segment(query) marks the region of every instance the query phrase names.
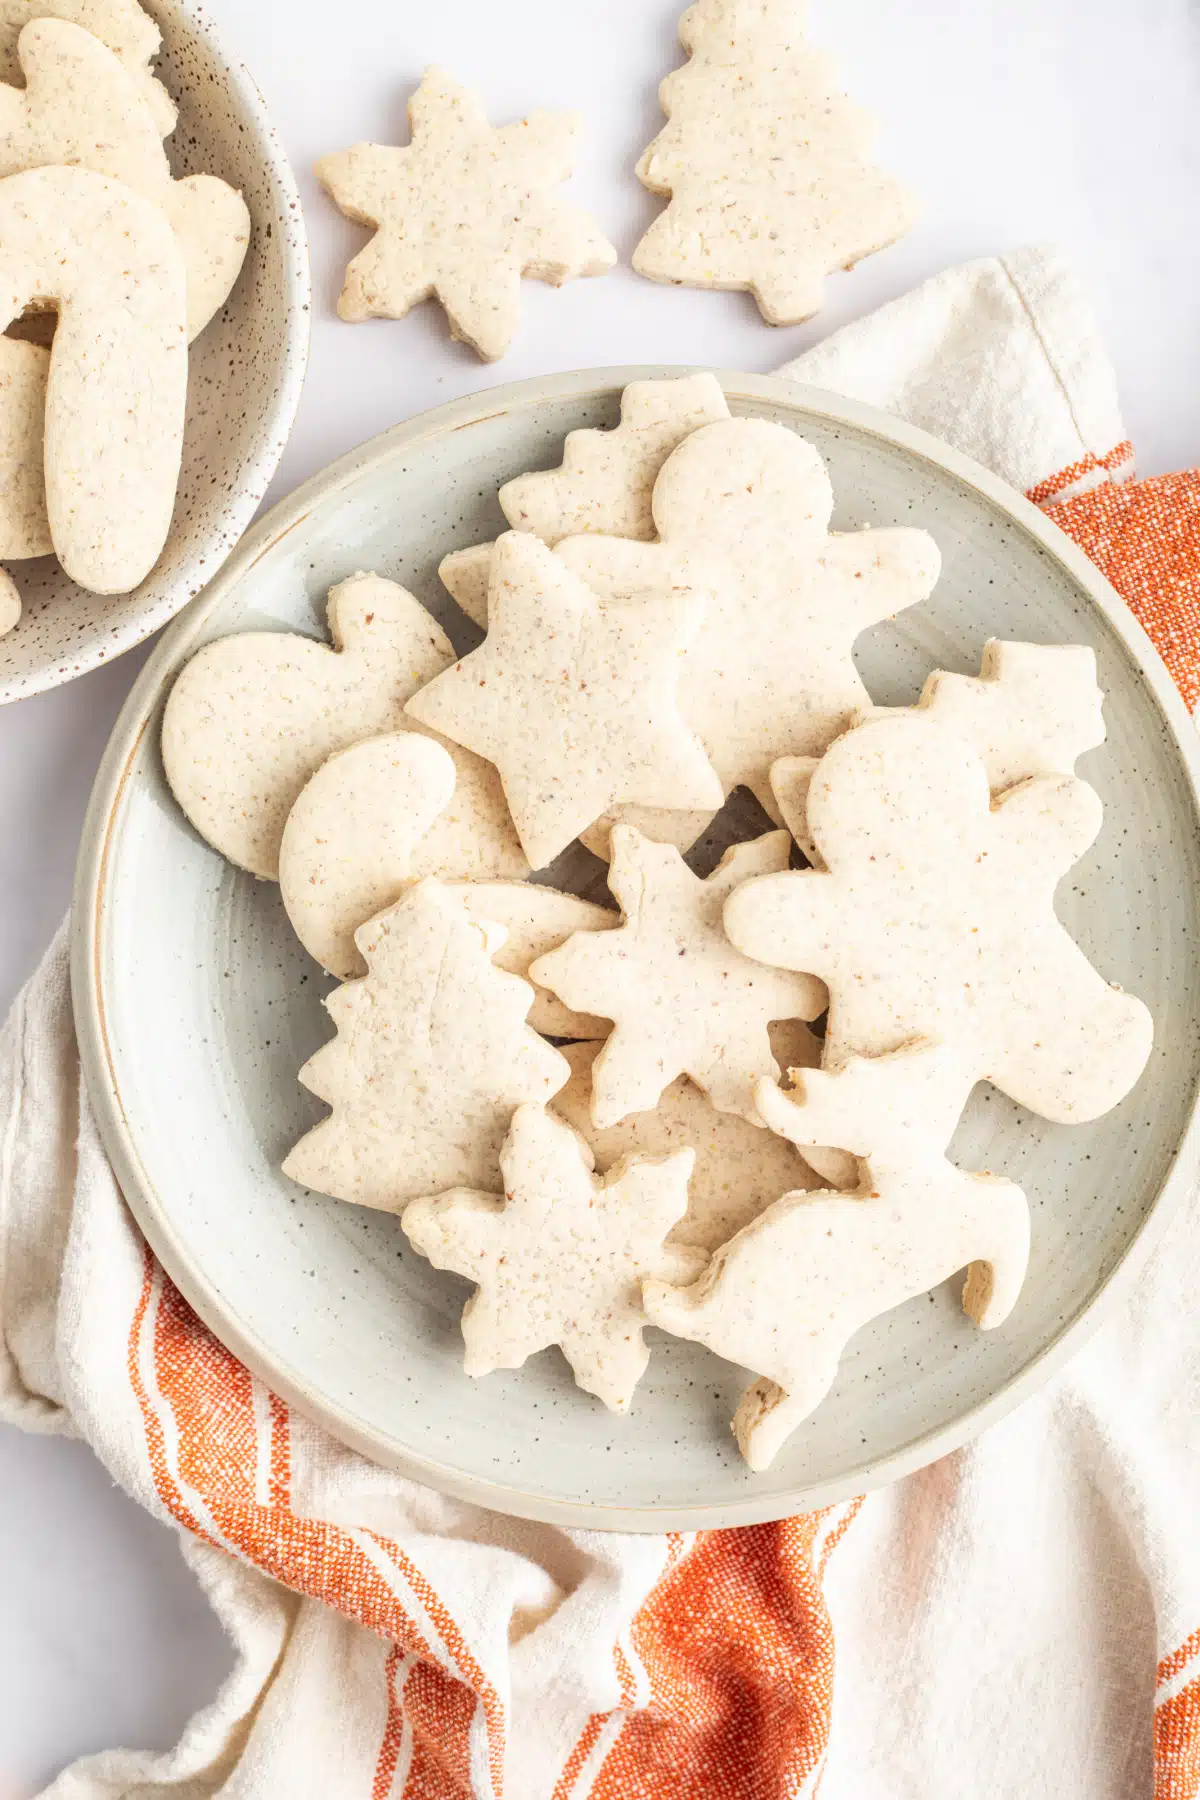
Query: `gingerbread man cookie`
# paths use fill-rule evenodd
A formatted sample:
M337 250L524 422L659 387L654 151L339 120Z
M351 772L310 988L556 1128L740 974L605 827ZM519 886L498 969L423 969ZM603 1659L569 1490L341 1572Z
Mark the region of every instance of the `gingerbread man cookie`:
M627 1158L598 1180L587 1144L566 1124L538 1106L518 1106L500 1158L504 1193L455 1191L410 1202L401 1224L414 1247L435 1264L478 1283L462 1317L466 1372L473 1377L522 1366L529 1356L553 1345L560 1346L580 1386L615 1412L626 1412L649 1360L640 1295L641 1280L655 1274L667 1280L694 1277L706 1260L704 1253L663 1241L685 1211L694 1154L685 1149L665 1159Z
M1014 1099L1053 1121L1081 1122L1099 1117L1129 1093L1149 1057L1154 1026L1144 1004L1104 981L1054 915L1054 892L1060 880L1091 846L1101 826L1101 804L1090 786L1066 776L1030 780L1006 790L993 807L984 764L964 741L919 713L873 720L844 735L823 758L809 793L806 819L824 868L766 876L740 887L727 902L723 921L731 941L752 959L821 976L831 993L824 1066L833 1072L853 1056L883 1054L916 1037L955 1046L964 1100L974 1081L985 1077Z
M563 540L555 553L598 592L613 598L700 591L711 595L701 629L689 647L679 687L680 711L707 749L726 794L746 784L773 818L777 814L768 775L780 756L820 753L871 700L853 664L853 645L863 630L928 597L941 570L938 549L926 532L903 527L830 535L832 492L823 461L813 446L785 426L741 417L703 428L689 436L665 463L654 490L653 509L660 542L646 545L592 535Z
M521 276L560 285L573 278L603 274L616 263L616 253L587 215L552 196L552 190L571 175L581 123L576 115L537 113L515 124L493 130L472 95L440 70L430 68L409 103L412 143L407 149L368 144L322 158L316 167L317 178L347 216L373 228L375 236L349 266L338 308L342 319L403 318L417 302L436 296L446 311L452 334L489 362L504 355L519 325Z

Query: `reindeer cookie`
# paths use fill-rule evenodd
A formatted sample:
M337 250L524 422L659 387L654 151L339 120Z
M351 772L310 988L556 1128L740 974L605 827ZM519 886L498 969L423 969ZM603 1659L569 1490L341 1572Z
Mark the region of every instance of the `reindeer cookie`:
M158 205L170 221L182 250L188 289L188 336L194 338L227 298L243 262L249 240L250 218L242 195L215 177L197 174L174 182L158 129L145 104L144 86L93 33L61 18L39 18L24 27L16 47L25 87L0 85L0 177L49 165L70 165L93 170L133 189Z
M528 984L492 965L505 936L501 927L478 923L431 880L416 884L396 905L359 930L357 941L369 974L336 990L325 1002L338 1034L309 1060L299 1076L304 1085L332 1106L332 1113L300 1141L283 1164L285 1173L304 1186L356 1204L397 1212L412 1198L460 1186L497 1191L500 1185L499 1153L516 1106L546 1101L569 1079L569 1066L525 1022L532 997Z
M616 253L586 214L553 197L552 190L571 175L581 123L576 115L537 113L515 124L493 130L472 95L440 70L430 68L409 103L412 143L406 149L368 144L322 158L316 167L317 178L347 216L373 228L375 236L349 266L338 309L342 319L403 318L417 302L435 296L445 309L453 338L469 343L485 361L496 360L506 352L520 322L520 283L523 275L559 286L572 278L605 274L616 262Z
M683 1281L696 1274L705 1262L704 1253L663 1242L685 1210L694 1154L685 1149L665 1159L627 1158L598 1180L587 1145L569 1126L536 1105L518 1106L500 1157L504 1195L458 1190L412 1201L403 1212L402 1225L414 1247L435 1264L478 1283L462 1317L466 1373L475 1376L522 1366L529 1356L553 1345L560 1346L580 1385L615 1412L626 1412L649 1359L640 1294L642 1280L652 1275Z
M706 882L694 875L673 847L651 841L627 825L613 829L609 885L623 912L621 929L603 934L579 933L531 966L530 977L579 1011L597 1012L614 1020L614 1029L593 1068L592 1119L599 1129L653 1108L665 1088L683 1073L720 1109L759 1123L752 1092L758 1077L777 1074L767 1026L775 1019L813 1019L824 1009L826 998L822 984L805 975L779 975L741 955L725 936L721 918L727 899L746 880L786 868L791 844L782 830L730 849Z
M768 964L819 975L831 994L823 1066L834 1072L853 1056L885 1053L918 1036L952 1047L964 1099L975 1079L986 1078L1015 1100L1054 1121L1083 1123L1117 1105L1138 1079L1150 1052L1153 1028L1146 1006L1100 977L1054 914L1054 892L1061 878L1088 851L1101 826L1101 804L1091 787L1066 775L1031 780L1009 789L992 805L984 763L962 740L919 713L873 720L844 735L827 753L813 779L807 806L808 827L825 868L763 876L733 892L724 910L725 930L742 953Z
M928 597L941 570L939 552L928 534L907 527L831 535L832 492L822 459L812 446L783 425L737 418L708 426L690 435L665 463L654 490L653 511L660 542L646 545L593 535L565 539L555 553L597 592L616 599L702 591L710 596L702 626L688 649L679 686L679 709L707 749L725 794L747 785L773 817L778 817L768 775L780 756L820 753L871 701L851 658L855 640L865 629Z
M652 508L653 485L666 458L692 431L730 415L722 390L714 375L703 373L674 379L634 381L622 393L620 424L611 430L583 429L568 433L560 468L518 476L500 488L498 501L512 528L531 533L552 548L565 537L593 531L646 542L655 536ZM440 565L440 577L460 606L480 627L486 627L488 586L495 542L450 554Z
M186 290L183 261L175 235L160 208L123 185L87 169L48 166L0 179L0 281L5 295L0 331L33 302L56 302L59 316L49 360L45 414L44 468L47 516L54 548L67 574L85 588L103 595L129 592L149 573L161 552L170 525L181 458L187 378Z
M499 541L491 591L488 635L480 647L416 694L406 707L407 715L496 764L524 851L535 869L544 867L604 812L619 803L716 810L722 790L701 746L686 728L676 707L675 691L683 648L700 626L704 602L694 594L636 606L605 606L536 537L510 532Z
M178 677L165 708L162 732L163 765L174 794L197 831L229 860L263 879L279 879L281 841L290 812L316 774L333 754L366 739L411 730L403 710L409 696L454 661L453 647L431 616L407 590L377 576L360 574L330 590L327 615L332 647L292 633L242 633L218 640L196 653ZM324 849L316 840L324 828L342 833L342 863L328 866L329 889L303 909L322 952L340 938L359 893L384 883L395 863L397 839L412 836L400 810L414 802L412 764L391 758L392 743L335 768L309 796L291 837L290 895L295 896ZM494 770L453 746L456 803L443 806L442 848L456 841L464 861L454 872L520 876L527 872ZM422 774L441 764L426 756L419 764Z
M1029 1258L1029 1209L1022 1189L994 1176L962 1173L946 1160L945 1151L959 1118L959 1083L953 1055L936 1046L918 1044L875 1061L852 1059L836 1073L805 1072L793 1098L764 1080L759 1089L760 1108L771 1128L802 1146L839 1142L862 1156L862 1182L853 1193L784 1194L719 1251L698 1283L687 1288L650 1280L643 1287L646 1315L663 1329L702 1343L729 1360L761 1372L738 1406L732 1429L751 1469L766 1470L791 1432L814 1410L832 1386L845 1344L864 1324L970 1265L962 1305L983 1330L1001 1325L1018 1298Z

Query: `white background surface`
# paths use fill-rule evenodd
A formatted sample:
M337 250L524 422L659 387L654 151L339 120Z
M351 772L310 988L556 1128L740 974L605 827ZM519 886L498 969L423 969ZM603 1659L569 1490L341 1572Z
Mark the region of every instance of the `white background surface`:
M813 38L837 52L849 90L885 121L879 156L926 197L925 220L906 242L831 283L828 308L811 326L772 333L747 298L655 288L630 274L627 256L658 205L633 180L632 163L657 127L656 82L677 60L674 31L681 0L434 0L338 0L212 0L207 9L256 75L299 175L312 243L315 311L311 369L298 423L270 498L277 498L347 448L416 411L501 380L603 363L677 361L765 370L948 263L1046 237L1062 243L1083 271L1107 332L1143 474L1200 460L1200 10L1183 0L918 0L813 0ZM31 1794L73 1756L114 1742L165 1747L218 1683L228 1656L168 1533L137 1512L81 1446L0 1431L0 1800ZM487 367L450 341L434 308L403 322L345 326L333 314L343 266L365 234L339 217L308 174L317 154L366 138L402 141L405 98L429 60L478 88L496 123L536 106L579 108L588 128L574 191L619 247L625 266L607 278L554 291L527 284L524 331L503 364ZM6 1004L41 954L67 904L77 835L95 765L140 658L135 655L69 687L0 712L0 1004Z

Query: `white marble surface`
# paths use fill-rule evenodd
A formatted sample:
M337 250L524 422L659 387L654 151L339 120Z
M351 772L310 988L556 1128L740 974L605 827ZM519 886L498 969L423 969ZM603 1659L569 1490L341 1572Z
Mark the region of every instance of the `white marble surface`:
M312 244L316 303L312 363L300 417L272 495L277 497L357 441L425 407L496 382L556 369L635 361L684 361L765 370L949 262L1046 237L1060 242L1081 266L1109 337L1143 473L1184 466L1200 455L1200 248L1195 198L1200 172L1200 12L1182 0L924 0L916 9L875 0L813 0L813 35L839 53L849 88L886 120L881 155L927 197L924 221L905 243L831 283L828 309L812 326L771 333L747 299L654 288L627 270L557 292L528 284L524 332L503 364L487 367L450 341L432 307L406 322L346 327L333 314L343 263L364 236L335 213L308 174L319 152L402 131L406 93L433 59L479 89L497 121L537 105L580 108L589 126L575 188L627 257L656 204L634 182L631 165L656 126L655 83L675 63L674 24L681 0L504 0L446 0L424 7L387 0L211 0L207 9L255 73L300 176ZM166 1746L220 1680L227 1654L168 1533L139 1514L80 1445L0 1431L0 1800L31 1794L73 1756L116 1742ZM0 715L0 1000L7 1004L45 946L66 906L77 834L93 770L138 660L137 656Z

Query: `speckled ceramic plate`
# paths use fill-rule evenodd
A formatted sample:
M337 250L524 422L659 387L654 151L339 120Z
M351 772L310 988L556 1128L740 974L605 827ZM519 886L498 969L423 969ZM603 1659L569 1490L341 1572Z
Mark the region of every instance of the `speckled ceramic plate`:
M1200 859L1194 738L1185 710L1143 631L1085 558L1034 508L965 458L881 414L774 378L724 377L733 410L782 421L808 434L830 462L840 526L901 523L928 527L943 548L944 573L933 600L861 640L860 668L879 702L911 702L932 667L975 671L988 636L1094 645L1107 698L1109 742L1081 765L1106 802L1104 833L1058 896L1061 915L1102 971L1150 1003L1158 1044L1145 1078L1118 1111L1088 1128L1050 1126L981 1087L954 1147L967 1168L989 1167L1024 1184L1032 1201L1035 1241L1028 1283L1007 1325L984 1336L964 1320L955 1283L886 1315L852 1340L833 1392L764 1476L743 1468L727 1426L746 1377L698 1347L653 1333L654 1355L630 1416L617 1419L578 1391L556 1351L480 1383L462 1376L457 1321L466 1289L410 1252L394 1219L302 1193L279 1174L280 1157L323 1110L295 1081L301 1063L331 1032L319 999L328 986L291 936L275 889L232 871L190 831L164 784L157 741L161 705L175 671L206 640L246 628L320 631L327 586L359 568L374 568L411 586L462 642L471 641L435 577L440 555L498 530L497 485L518 472L555 463L569 428L615 423L621 387L635 376L679 371L628 369L568 375L491 391L411 421L338 463L265 518L150 659L119 722L95 788L79 865L74 944L75 1004L88 1087L125 1194L163 1263L215 1332L286 1397L345 1441L440 1488L514 1513L597 1527L655 1529L751 1522L834 1500L899 1476L960 1444L1041 1384L1131 1283L1198 1159L1194 1113L1200 1069Z
M187 418L181 475L169 539L151 575L127 596L93 596L69 580L53 557L6 563L22 595L23 615L15 629L0 640L0 704L62 684L131 648L169 620L208 583L246 530L278 465L300 398L308 352L310 317L308 253L299 199L292 174L257 87L246 68L223 52L204 14L173 0L140 0L162 30L162 49L155 68L178 106L178 125L166 144L175 176L204 172L220 176L244 193L253 227L246 259L229 299L190 348Z

